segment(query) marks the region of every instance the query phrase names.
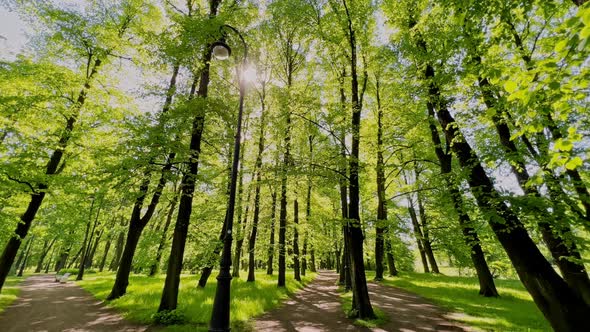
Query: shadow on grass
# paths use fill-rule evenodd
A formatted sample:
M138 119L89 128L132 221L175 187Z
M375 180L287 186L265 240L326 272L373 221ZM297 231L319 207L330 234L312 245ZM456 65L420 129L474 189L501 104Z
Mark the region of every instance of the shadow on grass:
M431 300L442 307L455 313L449 314L449 318L464 322L474 327L486 330L505 331L548 331L552 330L526 290L518 280L495 280L500 298L486 298L478 295L479 285L476 277L455 277L439 275L412 273L404 273L399 277L387 278L381 282L385 285L398 287L409 291Z
M232 279L230 315L234 330L244 331L249 329L247 321L277 306L292 293L313 279L313 275L303 277L303 283L296 282L291 276L287 275L287 288L277 288L277 276L267 276L264 272L256 273L256 282L252 283L247 282L242 278L236 278ZM136 276L131 277L126 295L109 303L110 306L120 311L125 318L140 323L149 324L153 322L152 315L157 311L164 282L165 276L161 275L156 277ZM216 287L216 281L212 276L204 290L197 287L198 275L182 275L178 301L178 309L185 315L187 326L169 326L166 331L182 331L191 329L191 331L205 330L211 316L212 308ZM77 283L99 299L104 300L110 292L115 276L111 274L90 276L85 280Z

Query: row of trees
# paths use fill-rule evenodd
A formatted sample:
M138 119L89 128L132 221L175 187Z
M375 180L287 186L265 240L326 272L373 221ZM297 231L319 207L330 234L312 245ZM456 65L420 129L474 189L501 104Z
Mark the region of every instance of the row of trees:
M0 287L12 269L35 265L38 272L77 266L80 280L88 267L118 271L109 299L124 296L132 271L154 275L165 265L166 278L159 311L176 309L181 270L202 274L197 287L204 287L217 264L226 229L222 222L227 200L238 95L233 63L225 64L212 58L211 45L223 38L238 56L242 51L235 36L223 34L225 24L241 30L250 46L250 63L258 73L248 87L234 230L234 277L246 266L249 281L255 282L255 269L265 267L270 275L278 267L278 286L284 286L288 266L296 278L317 267L338 268L342 283L353 292L353 313L363 318L375 317L366 286L365 267L374 263L377 280L400 269L411 269L413 258L407 242L412 235L425 272L438 273L441 258L473 271L479 279L481 296L498 296L493 277L517 275L555 330L576 330L590 310L590 282L584 260L590 216L590 198L585 164L588 132L588 6L576 1L519 1L413 0L376 2L356 0L309 0L260 2L103 0L77 4L7 1L36 32L30 51L0 63L1 161L0 217L3 221L0 239L5 245L0 261Z

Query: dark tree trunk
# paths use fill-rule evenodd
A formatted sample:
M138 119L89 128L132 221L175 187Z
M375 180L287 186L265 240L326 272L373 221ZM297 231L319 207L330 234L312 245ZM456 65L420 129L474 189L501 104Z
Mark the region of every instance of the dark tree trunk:
M95 255L103 233L102 229L97 235L95 239L94 243L86 260L86 263L85 268L90 268L93 266L94 258Z
M291 121L290 111L287 110L285 135L284 140L285 149L284 153L281 178L281 191L280 202L279 225L279 251L278 274L278 287L285 287L286 261L286 238L287 216L287 173L290 161L290 159Z
M433 251L429 234L426 215L421 197L421 193L419 191L417 194L417 198L422 229L423 241L424 250L428 259L432 273L440 273Z
M570 240L569 246L565 241L565 237L571 238L571 230L568 224L561 221L567 219L563 211L559 190L553 187L550 170L545 177L548 183L549 193L553 203L551 216L545 206L535 210L539 217L538 225L545 242L563 276L564 280L574 289L580 292L585 301L590 305L590 279L584 266L581 262L581 256L574 241ZM511 137L510 129L503 119L493 94L493 87L485 77L478 80L486 106L495 109L497 113L491 117L505 152L509 158L512 170L515 175L522 190L531 197L542 197L535 186L527 185L530 177L524 160ZM573 261L567 258L573 258Z
M49 255L49 259L46 264L44 271L45 274L49 273L49 270L54 257L56 251L56 247L53 247L53 248L50 254ZM59 250L58 251L59 253Z
M424 273L430 273L430 271L425 251L423 244L423 237L421 229L417 219L416 213L413 204L411 197L408 197L408 210L411 218L413 229L420 255L424 270Z
M131 221L127 235L125 245L117 272L117 276L110 294L107 298L107 300L114 300L125 294L129 281L129 276L131 272L133 257L142 232L145 226L140 223Z
M178 196L176 193L171 202L164 226L162 231L162 235L157 249L155 261L150 268L149 276L155 276L158 272L162 256L163 250L165 246L168 235L168 230L172 220L173 216L178 200Z
M21 249L17 259L16 261L11 268L10 274L14 276L17 272L24 258L27 246L28 246L28 241L30 241L30 238L25 245L25 247Z
M385 241L387 261L389 273L390 276L397 276L398 274L397 267L396 269L394 256L392 252L391 240L385 237Z
M115 250L115 254L113 258L110 263L109 270L114 271L118 269L125 241L125 234L123 231L119 231L118 238L116 244ZM125 219L121 220L121 226L126 226Z
M428 107L429 125L431 137L440 166L441 174L444 178L452 200L454 208L458 215L459 223L463 233L465 242L470 249L470 256L478 278L480 287L479 294L485 297L497 297L498 294L492 274L486 261L484 253L481 247L478 235L469 216L464 210L464 206L463 199L459 190L451 177L452 167L452 154L450 154L450 142L446 141L446 150L443 148L439 133L435 122L433 105L429 102Z
M384 247L384 242L385 232L387 228L385 224L387 221L387 209L386 190L383 153L383 112L381 107L380 92L380 83L379 78L377 75L375 81L376 87L377 113L377 120L378 124L377 131L377 159L376 170L377 192L378 201L377 210L376 236L375 243L375 280L379 281L383 279L383 273L384 269L383 265L385 248Z
M243 148L241 150L239 170L239 180L238 199L237 197L238 204L237 223L234 227L236 228L235 237L236 242L233 262L232 277L239 278L239 273L241 260L241 256L249 211L250 203L251 188L249 185L248 189L247 198L245 202L246 208L242 218L242 211L244 202L242 201L243 185L243 159L245 148L245 143L241 143ZM254 173L250 182L251 184L254 177Z
M356 315L360 318L365 319L376 318L369 297L364 268L363 241L364 237L362 233L360 217L359 155L361 111L362 107L359 97L359 88L357 72L357 49L355 31L352 24L352 20L345 1L343 1L345 7L348 20L348 34L350 50L351 70L351 81L352 115L351 121L352 135L352 144L351 155L349 161L349 192L348 221L345 227L345 240L348 244L353 295L353 307L351 314Z
M84 248L84 246L83 245L73 257L69 264L65 267L69 269L70 268L73 266L81 255L82 252Z
M248 247L249 262L248 263L248 275L247 282L255 282L255 249L258 225L260 216L260 195L262 176L261 172L262 162L262 157L264 149L265 121L265 90L263 84L262 88L261 103L260 126L260 131L258 143L258 150L255 165L256 182L255 186L254 205L254 212L252 224L252 228L249 240Z
M31 249L33 245L33 241L34 237L31 237L31 239L28 244L24 257L17 275L18 277L22 277L23 275L24 270L27 264L28 259L30 254Z
M316 272L315 252L315 251L312 245L312 247L310 251L310 271L312 272Z
M192 209L192 204L196 178L198 173L199 162L199 158L201 150L201 143L205 120L205 111L201 109L195 117L192 124L191 137L189 148L190 152L188 164L188 171L182 178L180 186L181 192L180 200L174 232L170 255L168 264L166 277L158 312L167 311L176 309L177 305L178 293L184 252L188 231ZM200 72L199 87L197 94L197 98L203 100L207 99L209 82L210 64L212 56L211 45L207 45L204 51L203 60L204 65ZM222 0L211 0L209 17L212 19L217 15L217 9Z
M72 248L71 244L70 243L65 251L61 253L57 262L56 263L55 268L55 272L59 272L62 268L66 266L69 256L69 254Z
M35 273L40 273L43 267L43 263L46 257L52 248L57 238L53 238L49 244L45 240L44 246L35 270Z
M22 241L27 235L33 221L44 199L48 185L45 183L39 183L36 189L32 194L27 208L20 218L21 222L19 222L14 233L15 235L10 238L4 249L0 258L0 292L10 270ZM92 68L88 70L89 74L83 87L78 96L77 101L72 108L70 115L67 120L63 133L61 135L56 148L53 152L45 168L45 175L54 175L66 166L63 164L59 167L66 147L67 147L72 132L79 113L85 101L92 79L96 74L101 63L101 59L95 59Z
M300 269L299 250L299 243L298 245L299 237L299 233L298 229L299 223L299 209L298 204L297 193L295 193L294 208L294 223L293 234L294 232L293 239L293 250L294 272L294 280L301 281Z
M578 331L579 327L587 324L586 317L590 316L590 308L578 294L571 289L568 285L553 269L544 257L528 234L522 223L510 207L504 203L480 163L478 157L459 131L457 123L444 105L440 91L433 81L434 75L434 69L428 64L425 73L426 78L429 82L429 95L431 100L437 108L436 113L442 128L448 141L453 142L451 148L458 158L460 164L467 174L469 184L479 206L489 218L489 224L507 253L521 280L533 298L536 304L555 330L562 331Z
M105 247L102 258L99 265L99 272L103 272L104 268L106 264L107 257L112 243L112 236L109 236L105 245Z
M271 217L270 234L268 251L267 256L268 254L267 265L267 275L273 275L273 260L275 249L275 228L276 210L276 206L277 196L274 190L271 195L272 204L271 205Z

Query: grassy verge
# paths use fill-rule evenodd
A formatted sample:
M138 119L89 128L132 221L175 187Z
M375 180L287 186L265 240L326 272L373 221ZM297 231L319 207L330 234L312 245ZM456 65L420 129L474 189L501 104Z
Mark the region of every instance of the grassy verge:
M373 308L376 318L372 320L366 320L357 318L353 322L353 324L362 327L373 328L381 326L388 322L390 318L380 309L374 306ZM341 293L342 308L347 316L352 308L352 292L348 292L346 293ZM339 291L344 291L341 287Z
M231 315L232 331L248 331L248 320L261 314L277 306L293 292L302 287L314 278L314 273L302 278L302 284L293 280L292 273L287 273L287 288L277 288L277 276L268 276L262 271L256 274L256 283L249 283L245 281L245 277L232 279L231 296ZM210 279L205 289L197 288L198 275L182 275L178 303L178 310L186 317L186 324L169 326L163 331L206 331L211 314L214 295L216 287L215 272ZM121 298L110 302L110 306L120 311L125 318L140 323L149 324L153 322L152 315L157 311L164 282L165 274L156 277L136 276L131 276L127 294ZM98 274L85 277L84 281L76 282L82 287L93 294L97 299L105 299L111 289L115 276L111 274Z
M26 277L22 277L8 276L3 286L2 291L0 294L0 314L11 304L16 300L20 291L17 285L26 279Z
M473 277L464 277L437 275L417 273L404 273L397 277L387 277L382 283L386 285L395 286L413 292L431 300L442 307L452 312L449 318L459 321L476 328L491 331L552 331L550 326L535 305L529 294L518 280L495 280L497 289L500 294L500 298L485 298L478 295L479 285L477 278ZM374 276L374 271L367 271L367 280L372 280Z

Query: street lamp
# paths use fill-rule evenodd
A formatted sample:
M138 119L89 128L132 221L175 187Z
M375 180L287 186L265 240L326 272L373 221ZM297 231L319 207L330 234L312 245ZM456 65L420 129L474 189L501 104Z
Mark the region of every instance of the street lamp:
M240 152L241 132L244 99L246 82L244 73L239 73L239 108L233 154L233 160L231 172L229 200L224 223L226 231L223 242L223 249L220 266L220 271L217 277L217 285L209 328L209 332L223 332L230 331L230 290L232 277L230 272L231 260L232 233L238 170ZM231 48L223 41L219 41L212 44L211 49L213 56L220 60L227 60L231 54ZM247 62L248 51L248 47L243 37L238 30L228 25L222 26L237 34L243 44L244 50L243 56L239 70L245 70Z

